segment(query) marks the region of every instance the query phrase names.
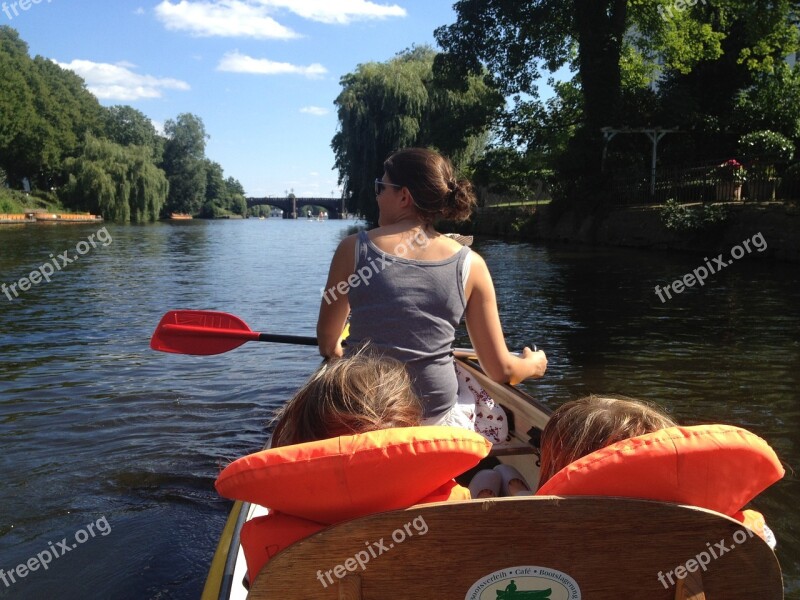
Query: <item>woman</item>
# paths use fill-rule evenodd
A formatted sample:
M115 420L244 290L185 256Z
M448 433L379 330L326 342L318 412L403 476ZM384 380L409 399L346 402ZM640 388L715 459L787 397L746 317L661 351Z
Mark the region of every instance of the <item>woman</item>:
M317 332L321 354L328 358L343 356L340 335L350 314L349 348L366 342L405 363L413 379L415 391L423 401L425 424L457 425L473 428L467 413L457 405L457 383L452 351L456 328L464 315L472 343L483 369L495 381L513 383L544 374L547 362L544 352L525 348L520 356L509 353L501 327L493 284L485 262L478 254L436 231L433 224L438 219L465 221L476 203L472 185L466 180L457 180L449 160L430 149L412 148L393 153L384 163L384 175L374 183L379 210L378 228L351 236L342 241L334 254L320 311Z

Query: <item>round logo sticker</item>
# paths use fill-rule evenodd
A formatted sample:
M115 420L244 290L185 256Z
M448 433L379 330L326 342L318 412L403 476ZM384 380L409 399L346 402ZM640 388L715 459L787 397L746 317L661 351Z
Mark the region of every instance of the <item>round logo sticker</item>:
M557 570L539 566L515 566L496 571L482 578L471 587L464 600L581 600L580 586L569 575Z

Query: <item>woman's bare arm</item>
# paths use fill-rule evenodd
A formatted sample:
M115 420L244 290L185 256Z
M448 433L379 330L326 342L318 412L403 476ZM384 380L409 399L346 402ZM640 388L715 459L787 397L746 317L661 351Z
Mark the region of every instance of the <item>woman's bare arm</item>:
M520 357L508 351L503 334L498 311L494 286L488 269L483 259L473 251L471 259L470 273L467 284L467 297L466 322L469 335L481 365L489 377L497 382L514 384L528 378L544 376L547 364L547 360L543 351L533 351L529 348L525 347Z
M340 339L350 311L348 295L349 290L348 279L354 272L355 250L356 236L349 236L342 241L334 253L320 307L317 328L317 335L320 354L327 358L340 357L343 353Z

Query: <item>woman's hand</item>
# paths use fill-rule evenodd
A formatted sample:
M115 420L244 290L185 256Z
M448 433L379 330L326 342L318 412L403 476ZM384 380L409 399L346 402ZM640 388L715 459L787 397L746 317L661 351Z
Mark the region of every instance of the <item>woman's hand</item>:
M510 383L514 384L519 383L525 379L532 378L540 378L545 374L548 362L545 353L540 350L532 351L529 347L525 347L518 358L523 363L521 367L516 373L520 378L515 377L511 379Z

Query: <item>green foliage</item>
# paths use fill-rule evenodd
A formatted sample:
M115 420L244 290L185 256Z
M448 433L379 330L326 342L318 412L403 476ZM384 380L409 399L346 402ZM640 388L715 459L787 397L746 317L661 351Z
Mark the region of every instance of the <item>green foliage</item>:
M600 174L602 150L601 128L619 122L621 89L621 59L623 43L628 25L628 3L615 0L599 0L592 2L564 2L560 0L536 0L528 2L509 2L505 0L462 0L454 5L458 22L435 30L435 37L446 53L437 61L437 68L445 73L449 81L468 74L483 75L483 68L488 69L487 79L504 94L515 98L516 104L538 98L537 83L545 69L551 73L568 64L578 72L583 110L572 139L581 136L581 142L570 149L583 170L593 177Z
M105 127L106 137L115 143L124 146L143 146L151 149L154 162L160 162L162 158L163 148L165 140L158 134L151 120L143 112L126 105L111 106L103 109L103 118Z
M724 53L723 44L726 34L717 28L711 18L705 4L698 2L679 10L672 0L664 0L664 2L635 1L630 3L629 42L633 51L640 56L643 72L649 68L654 75L661 71L670 71L685 75L692 72L699 63L718 60ZM717 4L722 10L725 1L721 0Z
M142 146L132 146L124 147L107 140L88 136L81 157L66 160L65 166L69 179L62 192L62 198L66 206L102 215L105 219L117 221L134 221L139 222L157 220L167 198L168 182L163 172L152 163L150 149Z
M169 195L166 208L167 212L197 214L206 201L207 173L207 163L205 157L205 143L208 138L201 118L188 113L179 114L176 120L168 120L164 127L167 139L164 149L162 166L169 181Z
M234 214L247 216L247 207L243 188L240 182L232 177L224 179L222 167L218 163L205 159L206 184L205 193L205 201L199 215L204 218L217 218Z
M0 166L5 169L12 186L20 186L23 178L27 177L35 187L47 189L59 182L61 164L64 158L78 153L84 136L89 132L102 133L99 102L86 90L83 80L73 73L42 57L29 58L27 46L19 37L16 31L6 26L0 26L0 80L3 84L0 94Z
M781 162L788 162L793 158L795 149L793 142L779 133L767 130L750 132L739 139L740 150L743 157L752 160L757 160L768 163Z
M512 100L504 118L497 123L502 140L536 148L549 131L548 123L561 124L552 107L539 103L537 83L546 74L568 64L577 75L573 82L580 95L580 102L569 105L580 109L572 112L567 135L552 145L558 149L542 156L545 166L557 166L558 187L572 190L571 194L602 194L602 178L595 176L603 148L600 131L604 126L654 126L677 127L687 133L665 140L661 156L668 156L673 145L682 160L715 158L735 151L736 132L751 131L759 120L768 128L787 133L792 129L800 103L788 92L785 103L780 100L780 90L790 91L795 83L783 80L776 90L753 89L751 106L739 110L739 122L733 116L736 95L783 69L783 58L798 49L798 32L795 25L796 1L778 0L769 3L740 0L717 0L713 2L654 2L650 0L567 2L556 0L509 2L505 0L461 0L454 5L457 22L437 29L434 36L446 52L436 59L435 68L454 88L465 74L480 74L488 68L488 80ZM631 143L630 154L634 163L647 159L647 151Z
M661 218L667 229L678 232L686 232L706 230L713 226L720 224L726 221L728 217L728 211L725 205L719 204L706 204L692 207L680 204L674 200L668 200L660 210Z
M335 163L351 212L361 213L368 221L377 222L377 207L374 199L373 180L382 174L382 163L392 151L405 147L416 146L436 147L451 158L457 167L464 167L468 161L481 153L486 140L485 130L492 114L502 98L488 89L479 78L471 78L463 91L446 90L431 74L435 52L428 47L416 47L401 53L387 63L368 63L359 65L355 72L341 78L342 90L335 102L338 111L339 129L331 143L335 156Z
M491 193L503 195L523 200L540 200L544 194L545 180L551 177L551 173L535 167L536 161L530 156L511 147L504 146L489 149L480 160L476 161L472 178L473 183Z
M211 182L211 197L223 210L246 214L244 191L235 180L224 182L219 164L211 174L206 172L207 162L204 155L206 136L202 120L192 114L182 114L166 124L167 139L158 135L151 121L141 112L129 106L102 107L76 74L41 56L30 59L27 46L12 27L0 26L0 168L4 174L3 181L13 188L21 188L23 178L28 178L36 194L62 187L58 193L75 207L100 212L106 219L143 221L156 218L163 207L168 188L163 172L155 165L162 164L171 182L170 207L172 211L196 213L206 200L206 186Z
M793 140L800 141L800 64L791 69L786 63L782 63L770 72L759 73L756 77L753 86L741 91L737 96L734 111L734 120L738 128L746 130L770 130L778 132Z
M25 208L24 204L25 198L21 193L13 191L3 187L0 184L0 213L22 213Z

